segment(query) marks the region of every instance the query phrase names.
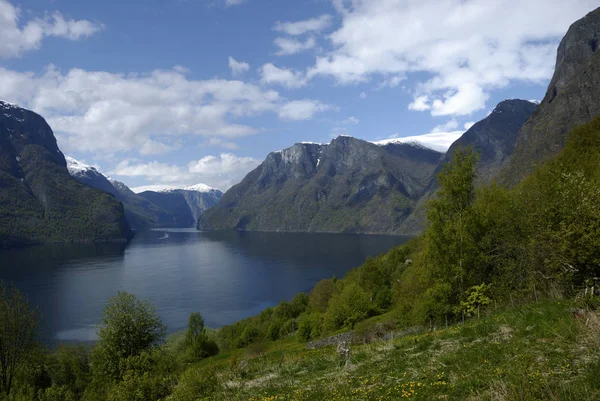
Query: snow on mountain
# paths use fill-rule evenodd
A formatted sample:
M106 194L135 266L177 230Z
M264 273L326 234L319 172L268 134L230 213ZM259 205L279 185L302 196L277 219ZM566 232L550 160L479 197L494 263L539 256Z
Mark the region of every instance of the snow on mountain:
M87 174L88 172L92 172L96 174L100 174L98 170L94 167L81 162L69 156L64 155L67 162L67 168L71 176L79 176Z
M188 186L169 186L160 188L155 188L154 191L157 192L165 193L177 191L190 191L202 193L221 192L217 189L202 183L199 183L194 185ZM146 187L146 190L153 190L150 185L149 187Z
M390 144L409 144L415 146L433 150L438 152L445 153L452 144L463 135L464 131L456 131L452 132L443 132L426 134L422 135L399 138L394 138L371 142L380 146L384 146Z
M193 185L183 188L183 190L193 191L205 193L214 191L218 190L214 188L202 183L198 183L200 184Z

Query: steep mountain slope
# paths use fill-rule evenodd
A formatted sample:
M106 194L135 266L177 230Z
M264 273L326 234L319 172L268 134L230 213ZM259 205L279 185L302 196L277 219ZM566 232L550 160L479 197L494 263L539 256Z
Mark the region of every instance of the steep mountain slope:
M470 147L478 153L479 157L477 167L478 181L487 183L491 182L493 178L497 177L501 169L513 153L520 129L537 108L537 104L525 100L513 99L500 102L494 109L490 115L475 124L450 146L449 150L444 156L436 172L440 171L442 167L450 161L456 149Z
M270 153L262 164L246 176L243 181L226 192L218 206L205 213L200 219L199 228L205 230L228 229L278 231L353 232L392 233L411 212L414 203L421 195L441 157L441 153L413 144L392 144L381 146L347 136L340 136L328 144L299 143L282 151Z
M567 134L573 127L591 121L593 117L600 115L600 7L573 24L559 45L557 53L556 69L545 96L537 110L521 129L514 152L503 178L506 183L514 185L540 165L556 154L564 147Z
M132 228L138 230L159 227L172 227L175 220L174 216L142 197L136 194L132 191L124 184L118 181L106 177L95 168L89 165L83 163L66 155L67 167L71 176L81 183L110 194L123 203L127 220Z
M537 107L535 103L523 100L515 99L500 102L488 116L475 124L453 143L438 165L424 194L415 207L413 212L399 227L400 232L408 234L420 233L425 227L426 221L426 202L433 197L438 187L436 176L451 159L453 154L457 149L471 147L479 154L479 161L477 165L478 182L483 183L490 183L493 179L498 177L502 169L510 158L514 150L518 134L521 128Z
M204 184L199 184L194 186L178 189L171 189L157 192L153 191L146 191L139 194L139 196L156 205L174 217L169 227L178 227L183 228L196 227L199 219L203 212L217 204L223 195L221 191L210 187Z
M0 101L0 244L7 245L26 243L49 242L127 240L131 235L131 230L125 218L122 205L114 197L81 184L72 178L67 170L65 158L58 147L52 130L41 116L12 104Z

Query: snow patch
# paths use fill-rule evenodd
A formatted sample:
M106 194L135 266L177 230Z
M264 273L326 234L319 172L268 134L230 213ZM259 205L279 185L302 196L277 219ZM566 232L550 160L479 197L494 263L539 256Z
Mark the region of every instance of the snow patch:
M85 175L90 171L96 174L100 174L96 168L90 165L81 162L69 156L64 155L67 162L67 168L71 176L80 176Z
M16 104L9 102L5 100L0 99L0 107L2 107L8 109L18 109L21 107Z
M161 189L157 189L156 192L168 193L170 192L183 190L186 191L191 191L203 193L210 193L218 190L214 188L202 183L183 187L167 186Z

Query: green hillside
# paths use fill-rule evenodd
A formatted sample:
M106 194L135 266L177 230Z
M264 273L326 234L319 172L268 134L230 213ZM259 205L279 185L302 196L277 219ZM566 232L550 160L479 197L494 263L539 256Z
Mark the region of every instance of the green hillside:
M100 341L91 349L68 346L51 352L40 349L33 339L18 348L24 368L16 374L10 400L170 400L174 401L229 400L390 400L405 398L420 400L600 400L600 240L600 117L571 131L564 151L515 188L506 189L493 184L475 189L477 155L468 149L456 150L450 164L438 176L440 190L428 208L429 225L424 235L367 262L343 278L320 281L309 294L301 294L255 316L214 331L206 329L200 314L191 314L188 330L162 343L165 330L152 305L123 292L110 300L100 327ZM21 317L24 309L7 302L7 291L0 285L0 319L10 315L13 328L32 321ZM0 329L0 347L8 343L16 331Z

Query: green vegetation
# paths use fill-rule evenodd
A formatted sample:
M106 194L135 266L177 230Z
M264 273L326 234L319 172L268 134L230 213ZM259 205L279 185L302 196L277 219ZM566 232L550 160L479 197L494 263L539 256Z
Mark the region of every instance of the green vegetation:
M187 331L160 345L165 330L151 305L123 292L109 301L97 343L90 352L78 347L62 347L53 352L39 352L39 358L30 358L16 377L12 398L18 400L161 400L184 401L211 400L391 400L405 398L420 400L600 400L600 298L598 292L600 261L600 117L572 132L562 153L516 187L508 190L493 183L476 189L474 167L478 158L468 149L455 151L453 161L439 174L440 191L428 208L429 227L423 235L381 256L370 259L342 279L323 280L308 294L301 294L259 314L214 331L206 330L201 314L191 314ZM306 346L307 342L353 330L348 365L342 348ZM26 303L20 295L12 297Z
M0 246L7 245L52 242L80 242L126 240L132 235L124 215L123 206L112 196L79 183L72 178L64 167L58 164L48 150L39 145L26 145L21 153L21 166L25 178L23 182L15 176L9 164L3 162L9 156L0 151Z

